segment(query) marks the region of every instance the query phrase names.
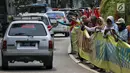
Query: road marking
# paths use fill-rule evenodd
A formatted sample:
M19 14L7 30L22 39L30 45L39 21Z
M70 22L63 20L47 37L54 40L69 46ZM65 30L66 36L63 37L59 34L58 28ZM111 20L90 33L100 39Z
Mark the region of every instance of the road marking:
M70 58L75 61L78 65L92 72L97 73L101 73L99 72L98 72L92 69L85 65L81 63L80 62L79 60L75 59L75 57L71 54L69 54ZM68 49L68 53L72 52L71 51L71 45L69 45Z
M70 54L70 57L77 63L81 62L80 61L76 59L75 58L74 56Z

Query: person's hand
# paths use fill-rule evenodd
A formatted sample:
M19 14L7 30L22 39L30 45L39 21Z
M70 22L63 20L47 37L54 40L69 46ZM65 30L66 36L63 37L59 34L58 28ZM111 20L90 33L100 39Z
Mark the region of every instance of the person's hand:
M112 29L106 29L104 33L105 35Z
M115 34L116 34L116 32L113 28L112 30L112 33Z
M81 23L81 25L84 25L83 21L79 23Z
M115 41L118 42L120 40L117 38L115 38Z
M58 19L57 22L58 23L59 23Z
M113 28L111 31L112 35L114 35L118 37L119 37L119 36Z
M83 31L85 30L85 26L83 24L81 27L82 32Z
M107 38L108 38L108 35L105 35L102 37Z

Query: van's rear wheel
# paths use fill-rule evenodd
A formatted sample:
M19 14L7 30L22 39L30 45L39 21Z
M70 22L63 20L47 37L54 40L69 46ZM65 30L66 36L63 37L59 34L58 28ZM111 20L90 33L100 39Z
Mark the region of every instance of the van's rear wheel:
M53 67L51 64L50 65L46 65L46 69L52 69Z
M44 63L44 65L46 68L47 69L52 69L53 67L53 54L48 61Z
M48 69L52 69L53 67L53 62L54 61L50 60L48 62L44 64L47 70Z
M7 68L8 70L8 60L2 56L2 69L6 70Z

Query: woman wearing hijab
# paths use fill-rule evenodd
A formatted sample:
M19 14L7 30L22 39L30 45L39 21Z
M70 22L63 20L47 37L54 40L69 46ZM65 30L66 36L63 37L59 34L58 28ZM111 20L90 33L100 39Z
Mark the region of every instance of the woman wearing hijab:
M113 16L108 16L107 19L107 24L104 28L104 37L108 36L106 35L117 35L118 33L118 28L117 24L115 24ZM114 36L114 37L115 37L116 36Z
M102 32L103 30L106 25L106 23L102 17L99 17L97 20L97 24L96 29L100 29Z

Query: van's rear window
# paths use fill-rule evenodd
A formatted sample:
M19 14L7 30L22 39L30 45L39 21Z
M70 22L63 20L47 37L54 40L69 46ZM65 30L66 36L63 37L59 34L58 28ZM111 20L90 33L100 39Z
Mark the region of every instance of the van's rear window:
M59 19L64 18L64 14L62 13L47 13L48 17L50 18L54 18Z
M43 25L44 24L34 23L19 23L17 24L13 24L10 29L9 32L9 36L46 36L47 34L47 33Z

